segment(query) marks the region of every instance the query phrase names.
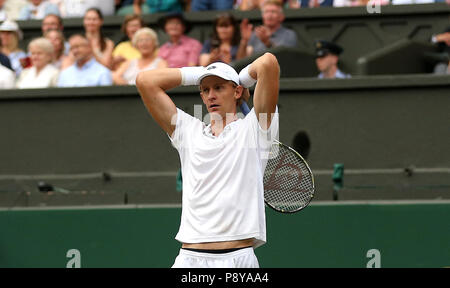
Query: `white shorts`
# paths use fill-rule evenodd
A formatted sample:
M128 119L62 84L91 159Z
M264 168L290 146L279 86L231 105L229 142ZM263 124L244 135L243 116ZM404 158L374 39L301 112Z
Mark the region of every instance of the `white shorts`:
M233 252L216 254L217 253L208 253L198 252L182 249L181 248L179 254L176 258L172 268L259 268L259 264L256 256L253 247L247 247Z

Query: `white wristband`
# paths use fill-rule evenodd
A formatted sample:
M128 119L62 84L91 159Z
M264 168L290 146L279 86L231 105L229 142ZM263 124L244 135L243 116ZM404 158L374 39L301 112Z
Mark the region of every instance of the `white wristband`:
M244 88L248 88L254 85L257 81L256 79L252 78L250 74L249 73L249 68L251 64L250 64L240 71L239 76L240 83Z
M193 67L184 67L180 68L181 76L182 76L181 85L183 86L187 86L198 85L197 80L198 80L200 76L202 76L205 70L206 69L202 66L197 66Z

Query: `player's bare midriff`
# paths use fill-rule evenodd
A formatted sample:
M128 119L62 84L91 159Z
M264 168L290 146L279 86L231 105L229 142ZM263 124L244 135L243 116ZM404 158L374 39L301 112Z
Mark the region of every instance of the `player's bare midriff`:
M194 243L183 243L181 248L202 249L215 250L224 249L241 248L246 247L253 246L254 240L254 238L251 238L247 239L228 241L216 242Z

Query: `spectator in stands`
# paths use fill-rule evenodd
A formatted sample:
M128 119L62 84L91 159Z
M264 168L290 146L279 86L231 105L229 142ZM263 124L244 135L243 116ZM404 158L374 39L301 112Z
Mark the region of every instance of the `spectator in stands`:
M16 22L9 20L5 20L0 26L0 38L1 48L0 52L9 57L11 65L17 76L20 74L23 68L20 60L27 57L26 53L19 48L19 42L23 37L22 32Z
M72 65L74 62L74 58L65 54L65 39L63 33L59 30L54 29L52 30L48 30L44 35L45 38L49 40L52 44L54 48L53 60L53 64L58 70L63 70Z
M70 37L69 42L71 49L71 51L75 59L75 63L71 66L61 72L58 81L58 87L73 87L96 86L103 86L112 85L112 78L111 71L104 66L97 62L90 42L85 35L77 34Z
M261 9L262 5L262 3L266 0L237 0L236 3L237 8L242 11L247 11L252 10ZM296 1L298 0L294 0Z
M59 7L55 5L46 0L29 0L29 4L22 8L19 15L19 20L23 20L42 19L47 15L50 14L54 14L59 15L60 13L58 8Z
M63 24L62 19L59 15L55 14L47 14L43 19L41 25L42 34L44 35L47 31L52 30L58 30L63 31Z
M22 9L24 7L27 5L28 5L28 0L6 0L4 4L4 9L8 17L7 18L7 19L12 20L17 20Z
M102 12L96 8L91 8L86 11L84 16L83 23L86 37L90 42L92 46L95 58L101 64L110 69L112 68L113 60L112 54L114 49L114 42L104 36L102 30L102 26L104 21Z
M31 62L32 66L23 70L16 84L16 87L21 89L26 88L47 88L56 86L58 78L59 70L52 65L54 55L54 49L52 43L47 39L42 37L33 40L29 43L28 48L29 53L31 56Z
M140 52L132 45L131 41L134 35L137 31L145 26L143 19L138 14L134 14L125 16L121 29L124 35L124 39L117 45L113 51L113 70L116 70L124 61L129 60L140 58L141 56Z
M187 36L185 34L189 32L190 28L190 23L184 18L182 13L175 12L167 15L159 20L161 26L169 37L169 41L160 47L159 52L159 56L167 61L169 68L179 68L189 66L197 66L199 62L200 51L202 50L202 44L197 40Z
M238 21L229 13L225 12L226 13L218 14L214 22L212 37L205 41L200 56L200 66L206 66L214 62L221 61L219 62L229 63L247 56L246 49L246 42L241 42L241 38Z
M135 13L140 15L143 14L142 5L147 6L149 13L175 12L181 12L183 11L183 7L180 0L134 0L133 4L134 10Z
M132 7L134 0L115 0L115 11L117 11L117 12L122 8L127 7L131 5ZM131 12L130 14L132 14Z
M132 42L135 47L139 50L142 56L138 59L129 60L121 65L118 70L113 73L114 84L119 85L135 85L136 78L139 72L167 67L167 62L163 59L157 56L156 52L159 45L157 35L151 28L145 27L137 31L134 36Z
M218 10L233 10L234 0L191 0L191 11L199 11Z
M49 14L43 18L41 25L42 34L44 37L46 33L50 30L59 30L62 34L64 29L63 22L62 18L58 15L54 14ZM64 54L67 55L71 52L70 51L69 43L65 41L64 44Z
M8 19L6 11L4 7L5 0L0 0L0 22L2 22L6 20L7 19Z
M448 27L441 33L432 36L431 41L434 44L438 46L439 50L442 60L434 66L434 73L437 74L449 74L450 67L449 63L450 57L450 25L449 27Z
M130 15L135 14L140 15L144 14L148 14L150 13L150 9L146 3L144 2L146 1L140 1L141 4L137 3L135 5L135 0L116 0L120 2L118 5L116 3L116 14L122 16Z
M100 10L104 16L110 16L114 15L115 11L115 0L49 0L58 3L58 4L61 15L64 18L79 18L83 17L88 9L92 8L96 8Z
M279 1L273 0L268 0L263 3L262 14L263 25L255 28L253 32L253 25L249 24L248 19L244 19L241 23L241 30L242 42L247 43L247 55L255 53L261 53L271 48L282 46L289 47L296 47L298 42L296 33L292 30L285 27L282 24L285 18L284 15L282 5Z
M328 41L323 40L319 40L315 42L316 52L316 64L319 71L321 72L318 76L319 79L324 79L347 78L351 78L352 75L346 74L339 70L337 66L339 58L339 55L343 52L343 48L336 44Z
M1 64L0 65L0 89L13 89L15 85L15 73L11 70Z

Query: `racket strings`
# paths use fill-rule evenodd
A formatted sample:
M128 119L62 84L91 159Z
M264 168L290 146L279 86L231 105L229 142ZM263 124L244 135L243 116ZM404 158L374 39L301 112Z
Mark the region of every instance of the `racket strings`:
M266 203L275 209L284 212L294 212L303 208L309 204L314 193L314 185L312 173L302 158L286 146L277 143L272 145L271 157L268 161L264 175L264 196Z

